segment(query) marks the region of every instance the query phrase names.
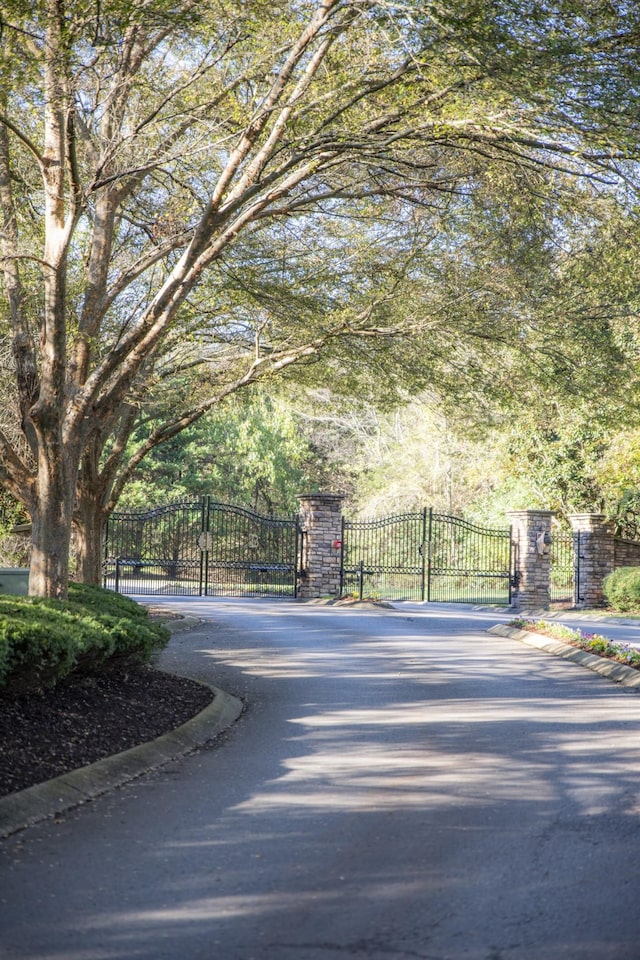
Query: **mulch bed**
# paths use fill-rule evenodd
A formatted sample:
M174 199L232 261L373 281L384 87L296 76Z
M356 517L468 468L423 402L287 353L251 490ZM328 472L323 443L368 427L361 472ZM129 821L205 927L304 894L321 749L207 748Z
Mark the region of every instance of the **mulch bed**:
M213 700L211 689L191 680L167 674L144 665L119 673L71 677L49 691L0 697L0 796L7 795L155 738L189 720Z

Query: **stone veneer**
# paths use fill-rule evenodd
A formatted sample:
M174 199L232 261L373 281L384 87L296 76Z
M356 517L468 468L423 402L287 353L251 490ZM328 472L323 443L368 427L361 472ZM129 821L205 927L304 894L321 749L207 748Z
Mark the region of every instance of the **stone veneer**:
M538 538L546 534L551 535L551 523L554 512L545 510L521 510L509 512L508 516L511 523L515 554L515 569L518 576L518 583L512 594L512 606L517 609L527 610L548 609L550 602L550 582L551 562L549 550L541 555L538 548Z
M615 568L626 566L640 566L640 542L636 541L632 541L620 538L615 538L614 543L614 564Z
M579 559L579 577L576 585L574 605L579 608L591 608L605 605L603 582L606 576L613 571L616 566L614 528L614 524L603 515L597 514L574 514L569 517L574 537L574 549Z
M341 588L342 520L343 496L331 494L299 495L302 541L298 596L305 598L324 597L339 597ZM570 517L574 538L574 550L579 553L579 578L575 586L574 605L579 608L599 607L605 604L603 581L610 572L619 566L640 566L640 543L614 538L614 524L600 514L575 514ZM512 594L512 607L521 610L547 609L550 604L551 551L539 552L538 539L546 534L552 537L551 528L554 512L546 510L521 510L509 512L514 546L514 567L518 582Z
M299 594L301 598L339 597L341 587L342 505L344 497L340 495L325 494L298 495L300 506L300 523L302 535Z

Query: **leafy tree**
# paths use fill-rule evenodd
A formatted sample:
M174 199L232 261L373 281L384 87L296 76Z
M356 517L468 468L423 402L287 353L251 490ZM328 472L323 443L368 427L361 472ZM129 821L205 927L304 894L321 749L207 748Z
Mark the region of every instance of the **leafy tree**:
M3 8L0 59L0 255L14 363L17 415L11 429L0 432L0 482L29 509L34 524L30 592L46 596L66 595L70 531L75 522L81 576L97 579L101 528L128 475L150 450L186 429L230 393L332 350L339 370L342 344L364 343L361 364L373 358L370 343L383 336L403 358L407 335L434 334L421 312L404 310L395 318L388 305L412 294L411 251L405 248L402 275L393 277L382 256L369 256L369 275L344 272L327 287L325 305L312 297L296 322L276 324L277 304L265 311L265 270L254 254L271 243L276 224L296 222L300 231L361 216L412 222L408 209L432 211L432 223L440 221L500 167L516 168L529 181L589 175L619 181L634 174L627 161L637 147L627 127L636 85L638 11L626 5L575 7L574 2L512 3L456 0L443 12L438 4L330 0L286 4L182 0L178 5L158 0L112 0L89 8L79 0L7 0ZM179 397L185 368L196 363L211 370L194 393L125 460L140 411L169 384L172 396ZM242 278L257 269L264 299L227 297L228 277ZM365 279L354 302L341 297L340 285L352 289ZM278 285L296 282L289 260ZM304 298L289 298L292 312ZM459 364L468 362L463 341ZM335 240L327 229L326 248Z
M316 488L317 484L311 477L314 454L299 428L295 414L282 399L253 391L251 395L231 397L207 417L178 434L170 441L153 449L141 464L135 478L124 488L120 503L123 508L137 508L165 503L169 500L207 495L219 500L243 504L259 512L282 515L297 510L296 494ZM132 444L139 442L134 433Z

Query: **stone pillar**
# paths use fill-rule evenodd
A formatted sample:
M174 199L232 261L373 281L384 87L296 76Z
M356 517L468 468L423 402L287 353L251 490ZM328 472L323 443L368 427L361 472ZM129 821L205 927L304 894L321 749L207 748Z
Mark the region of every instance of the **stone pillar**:
M606 576L615 569L615 558L614 523L601 514L574 514L569 517L573 532L575 554L577 559L576 568L574 604L579 608L591 608L605 606L605 599L603 589L603 582Z
M525 610L548 609L550 602L550 574L551 570L550 553L551 523L554 512L546 510L521 510L508 513L511 524L515 555L514 564L517 581L512 597L512 606L517 609Z
M343 496L330 494L312 494L298 496L300 507L300 524L302 535L302 552L300 568L300 583L298 595L303 598L311 598L328 596L337 598L340 594L341 580L342 537L342 508Z

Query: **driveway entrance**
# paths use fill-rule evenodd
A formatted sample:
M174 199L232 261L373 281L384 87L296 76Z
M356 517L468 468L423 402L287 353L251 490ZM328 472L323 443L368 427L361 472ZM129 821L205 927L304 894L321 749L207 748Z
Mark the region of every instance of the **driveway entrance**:
M211 682L244 699L246 712L220 741L61 817L29 829L0 844L0 920L2 960L312 960L637 960L640 932L637 898L640 856L640 696L580 667L485 632L497 617L447 605L349 609L287 601L194 598L164 601L202 619L200 627L174 637L160 665Z

